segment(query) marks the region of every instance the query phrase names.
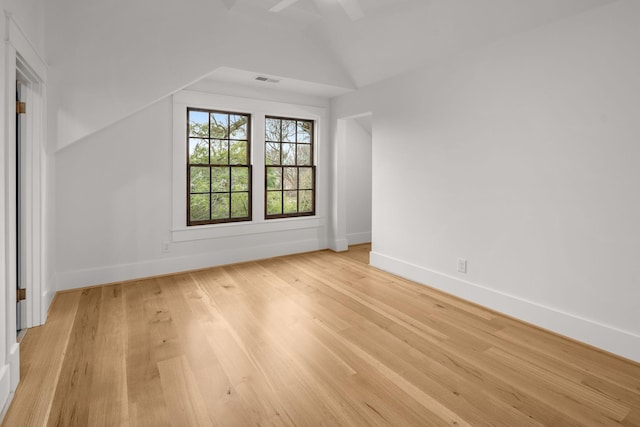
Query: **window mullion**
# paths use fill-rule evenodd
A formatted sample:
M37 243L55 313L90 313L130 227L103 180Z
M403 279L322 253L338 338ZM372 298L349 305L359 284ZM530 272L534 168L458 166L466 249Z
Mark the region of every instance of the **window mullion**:
M304 120L281 117L267 116L265 120L265 129L271 129L269 138L264 138L278 147L278 165L274 164L269 166L277 167L280 172L280 187L266 193L264 204L266 206L265 219L315 215L315 201L316 193L314 172L311 168L311 177L307 171L305 175L307 181L304 190L301 190L302 183L300 173L301 167L314 168L314 122L310 120ZM275 157L275 150L270 150L265 141L265 159L268 152L270 160ZM279 196L279 206L274 204L276 191ZM266 163L264 177L269 178ZM295 178L291 180L290 173L295 173ZM279 141L270 141L278 137ZM283 153L286 146L288 153ZM294 200L287 196L294 196ZM301 151L304 146L306 151Z
M246 174L241 173L236 177L245 189L240 188L247 196L247 202L243 203L244 197L236 196L237 205L234 212L232 180L233 180L233 170L232 163L236 162L240 166L249 167L251 143L251 115L242 113L218 111L194 108L187 108L187 158L188 174L187 225L213 224L223 222L248 221L252 218L250 198L252 194L251 181L248 168ZM203 171L194 177L192 173L193 166L208 168L208 174L204 176ZM208 152L205 157L201 147L206 140ZM233 145L231 131L233 127L235 132ZM192 150L194 150L193 158L198 163L191 163ZM192 192L192 187L199 189L199 192ZM207 189L206 197L201 191ZM208 207L203 205L208 199ZM214 148L217 149L214 157ZM204 179L208 180L205 186ZM242 154L243 145L245 152ZM245 141L242 145L239 141ZM205 158L207 163L203 165Z

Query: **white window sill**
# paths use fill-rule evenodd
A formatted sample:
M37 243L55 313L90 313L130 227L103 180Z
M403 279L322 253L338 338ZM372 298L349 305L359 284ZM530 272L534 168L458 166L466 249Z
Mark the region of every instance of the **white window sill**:
M317 216L310 217L289 218L232 223L205 225L178 228L172 229L172 241L177 242L183 242L197 240L215 239L265 233L314 228L318 228L322 226L322 218Z

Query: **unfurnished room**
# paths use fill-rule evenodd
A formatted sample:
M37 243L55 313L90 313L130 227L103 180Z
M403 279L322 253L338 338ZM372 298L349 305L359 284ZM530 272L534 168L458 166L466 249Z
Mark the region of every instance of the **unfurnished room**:
M0 147L0 425L5 426L640 426L640 0L2 0Z

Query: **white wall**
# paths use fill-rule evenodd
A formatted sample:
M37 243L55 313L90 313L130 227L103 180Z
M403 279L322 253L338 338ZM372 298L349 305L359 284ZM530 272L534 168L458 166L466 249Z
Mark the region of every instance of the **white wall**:
M354 118L346 120L346 212L346 235L349 245L371 242L372 182L372 152L371 129L371 115L360 118Z
M174 146L173 103L169 96L132 116L56 153L55 195L57 290L66 289L274 256L296 252L327 248L326 199L328 175L328 151L325 143L329 122L328 117L321 122L318 150L318 201L317 219L310 219L269 221L269 225L247 228L247 224L204 227L210 234L193 236L195 227L176 226L171 215L174 210L172 190L176 186L172 179ZM237 101L264 111L265 102L238 97ZM307 98L314 109L326 109L329 101ZM289 102L292 96L271 93L271 100ZM214 100L208 107L224 108L228 105ZM184 212L186 198L178 198L180 212ZM200 94L202 99L230 98ZM178 143L183 144L184 132L178 132ZM164 242L169 242L169 253L163 252ZM287 103L281 104L290 108L298 108ZM185 153L181 144L177 153ZM254 199L254 205L262 201ZM181 164L178 170L185 171Z
M9 400L11 392L16 388L19 372L19 347L16 342L15 327L15 283L8 283L7 276L8 265L7 260L10 246L6 239L7 215L9 211L15 209L15 201L7 199L7 178L3 172L0 177L0 306L2 310L0 317L0 418L3 409ZM22 38L26 37L27 43L38 55L43 56L44 33L43 22L44 0L0 0L0 8L3 13L0 20L0 34L6 35L6 22L4 13L9 13L12 17L12 30L18 25ZM7 45L4 40L0 45L0 106L0 126L3 142L0 146L0 163L2 167L2 172L6 171L7 148L5 144L10 143L5 105L15 96L12 90L15 84L13 77L7 74Z
M44 33L44 14L45 8L43 0L3 0L3 10L11 13L13 18L21 28L23 32L27 35L29 40L32 44L34 49L43 56L45 40Z
M263 73L343 87L352 87L351 80L335 61L326 44L287 21L285 17L264 11L265 16L227 9L221 0L194 0L188 1L156 0L151 8L146 1L114 0L106 2L88 2L84 0L48 0L46 4L47 60L50 65L50 138L61 148L113 123L188 85L223 65L253 71L257 65Z
M8 284L6 278L7 269L6 254L5 248L7 243L5 234L6 212L10 205L6 202L5 179L4 173L5 167L5 143L0 144L0 164L3 172L0 176L0 307L2 307L2 315L0 315L0 408L4 408L9 397L10 389L10 367L8 360L7 348L10 341L7 330L8 316L8 310L4 309L8 306ZM6 79L5 66L5 44L3 41L0 45L0 99L4 100L0 104L0 128L2 131L2 141L6 140L5 107L5 83ZM5 34L6 23L4 17L1 17L0 24L0 33ZM2 0L2 7L5 8L5 1Z
M640 198L637 185L640 180L640 78L640 2L622 0L612 4L457 57L425 69L375 85L332 101L333 115L336 119L367 111L374 111L373 158L373 230L375 242L372 264L640 362L640 271L635 267L640 249ZM468 259L468 274L456 272L457 257Z

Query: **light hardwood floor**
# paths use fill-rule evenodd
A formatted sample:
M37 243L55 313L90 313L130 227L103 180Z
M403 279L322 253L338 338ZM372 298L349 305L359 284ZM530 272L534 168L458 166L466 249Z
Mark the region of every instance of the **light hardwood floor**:
M507 426L640 425L640 365L616 357L366 266L368 246L358 246L345 255L324 251L57 294L46 325L29 331L22 344L22 381L3 424L7 426L103 426L282 425L315 426L359 426L502 425Z

